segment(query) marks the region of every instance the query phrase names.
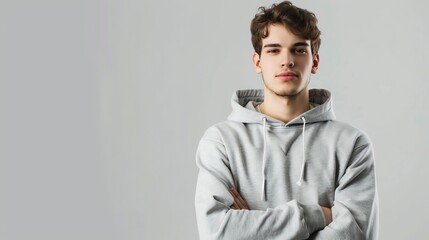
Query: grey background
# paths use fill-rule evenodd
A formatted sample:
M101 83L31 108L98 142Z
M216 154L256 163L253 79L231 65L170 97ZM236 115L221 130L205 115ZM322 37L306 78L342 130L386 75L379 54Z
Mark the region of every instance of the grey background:
M198 141L207 127L226 118L230 111L230 98L234 89L262 88L261 78L254 73L251 63L252 48L250 41L249 24L258 6L271 4L267 1L203 1L195 0L153 1L123 0L25 1L1 1L0 9L0 240L29 239L198 239L193 202L197 171L194 158ZM366 131L374 141L380 202L380 239L422 239L429 234L426 224L428 191L425 183L428 164L425 157L429 141L428 113L425 101L429 85L426 76L429 52L427 41L429 34L427 9L429 4L424 1L294 1L298 6L312 10L318 16L322 32L321 63L319 74L313 75L311 88L329 88L333 94L337 117Z

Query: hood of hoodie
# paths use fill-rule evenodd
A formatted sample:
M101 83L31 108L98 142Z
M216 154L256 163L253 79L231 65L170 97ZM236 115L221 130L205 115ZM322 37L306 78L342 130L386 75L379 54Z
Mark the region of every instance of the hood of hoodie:
M232 113L228 116L228 120L246 123L257 123L262 124L264 117L270 126L286 126L290 125L303 124L302 116L304 117L307 124L310 123L335 120L335 115L333 109L333 104L331 94L328 90L322 89L313 89L309 90L309 98L312 108L289 122L285 123L279 120L258 112L255 108L255 106L264 101L264 94L262 89L249 89L245 90L237 90L233 95L231 100L232 108Z

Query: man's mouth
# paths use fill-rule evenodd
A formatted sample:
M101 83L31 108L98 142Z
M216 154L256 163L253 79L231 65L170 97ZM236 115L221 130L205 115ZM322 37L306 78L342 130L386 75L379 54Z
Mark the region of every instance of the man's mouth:
M291 71L286 71L288 72L283 72L279 74L276 75L276 77L284 81L289 81L298 76L297 74Z

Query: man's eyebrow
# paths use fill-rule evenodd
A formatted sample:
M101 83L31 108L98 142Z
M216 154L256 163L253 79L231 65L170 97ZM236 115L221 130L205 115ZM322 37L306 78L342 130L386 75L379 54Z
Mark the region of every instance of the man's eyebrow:
M293 45L294 46L296 47L297 46L311 46L306 42L298 42Z
M273 43L271 44L267 44L263 46L263 48L272 47L281 47L281 45L277 43Z
M278 47L276 48L282 47L281 44L275 43L270 43L272 44L267 44L263 46L263 48L274 47ZM293 44L294 47L301 46L311 46L306 42L298 42Z

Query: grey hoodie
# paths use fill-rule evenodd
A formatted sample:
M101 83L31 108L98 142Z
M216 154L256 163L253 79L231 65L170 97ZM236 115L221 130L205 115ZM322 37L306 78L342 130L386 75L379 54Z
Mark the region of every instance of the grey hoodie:
M199 171L195 197L196 214L200 238L204 240L215 239L244 240L259 239L377 239L378 231L378 204L372 143L366 134L352 126L335 120L331 95L327 90L313 89L309 91L311 109L287 123L275 119L256 111L255 107L263 101L263 90L240 90L235 92L232 98L233 110L227 120L208 128L199 143L196 156L196 161ZM250 210L235 210L230 208L234 201L228 190L231 186L235 188L248 203ZM331 207L333 222L326 227L324 216L320 206Z

